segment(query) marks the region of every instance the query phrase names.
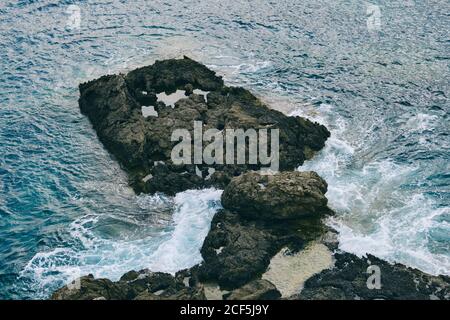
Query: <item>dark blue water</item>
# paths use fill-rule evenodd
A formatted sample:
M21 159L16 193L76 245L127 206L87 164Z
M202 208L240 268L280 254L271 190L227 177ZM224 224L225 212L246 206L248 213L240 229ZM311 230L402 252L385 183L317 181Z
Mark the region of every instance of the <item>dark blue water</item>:
M290 114L300 114L325 123L333 132L326 148L299 170L314 169L326 178L330 186L327 195L338 216L328 222L339 230L342 249L359 254L370 252L389 260L401 262L434 274L450 274L449 65L449 1L330 1L318 0L270 2L257 1L229 4L215 0L199 4L193 1L45 1L2 1L0 8L0 298L45 298L54 289L73 278L88 273L116 279L127 270L148 267L154 270L173 272L201 261L199 250L213 214L219 206L220 191L188 191L173 198L162 196L137 196L127 187L126 176L103 148L87 120L78 110L78 83L109 73L125 72L158 59L188 55L204 63L224 76L228 83L245 86L278 109ZM80 24L74 23L73 7L80 9Z

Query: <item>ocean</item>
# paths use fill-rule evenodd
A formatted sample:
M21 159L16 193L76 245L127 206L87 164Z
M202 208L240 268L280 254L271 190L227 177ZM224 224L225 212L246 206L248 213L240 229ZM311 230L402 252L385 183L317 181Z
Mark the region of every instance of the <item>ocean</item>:
M128 186L126 175L99 142L87 118L80 114L78 106L78 84L105 74L125 72L161 59L188 56L203 63L223 76L227 84L246 87L277 110L314 119L327 126L332 134L324 149L298 169L316 171L327 180L329 205L337 214L326 222L339 231L340 249L360 255L370 253L393 262L399 262L432 274L450 274L449 72L450 46L449 2L440 0L408 1L305 0L225 2L221 1L88 1L17 0L0 2L0 299L45 299L57 288L86 273L117 280L124 272L145 268L173 273L201 262L200 248L214 214L220 207L221 189L189 190L172 197L162 195L135 195Z

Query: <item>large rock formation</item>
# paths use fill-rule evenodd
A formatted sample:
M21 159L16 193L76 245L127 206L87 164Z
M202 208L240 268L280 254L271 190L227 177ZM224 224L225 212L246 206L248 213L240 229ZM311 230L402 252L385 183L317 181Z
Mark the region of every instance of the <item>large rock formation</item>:
M132 271L126 274L117 282L101 279L95 280L91 277L82 278L80 290L72 290L67 287L58 290L52 297L59 299L92 299L102 297L108 299L137 299L204 298L201 283L209 282L218 283L222 289L235 290L228 297L229 299L248 298L273 299L280 296L274 285L259 279L266 270L272 257L283 247L288 247L294 252L300 250L306 242L316 238L325 228L321 221L323 214L331 212L326 207L324 195L326 191L326 184L316 173L286 172L272 177L280 196L293 190L293 181L304 187L314 188L315 195L321 202L295 200L290 202L276 204L282 207L287 205L290 209L284 211L279 207L280 212L288 212L292 215L277 217L274 222L268 218L270 209L267 205L265 197L251 199L257 208L265 206L266 210L264 215L248 214L248 211L236 210L234 206L228 207L228 202L224 202L224 209L219 211L212 220L211 227L202 247L201 252L204 261L199 265L179 273L174 277L166 274L143 271L139 272ZM248 173L244 175L246 181L260 181L267 178L255 173ZM229 194L241 177L235 177L225 190L223 194ZM248 195L253 187L252 183L243 184L242 191ZM306 192L296 192L293 196L309 199L310 194ZM295 215L295 207L303 213L299 215Z
M126 75L108 76L80 85L80 108L89 118L101 141L129 173L131 184L137 192L153 192L160 191L172 194L186 189L213 186L224 188L222 199L223 207L212 220L211 228L200 251L204 260L201 264L173 275L145 270L128 272L116 283L106 279L96 279L91 275L80 278L75 284L63 287L52 294L52 299L125 299L148 300L181 299L206 299L205 284L218 284L221 289L230 290L222 295L224 299L277 299L281 295L275 284L261 278L273 256L285 249L293 254L303 249L306 243L320 237L328 228L321 222L324 215L331 214L325 195L327 183L314 172L288 172L304 162L307 156L323 147L329 133L325 127L298 117L288 117L267 107L245 89L225 86L221 78L201 64L185 58L157 62L153 65L135 70ZM359 258L350 254L338 253L337 244L323 243L334 250L335 265L309 278L301 291L290 299L449 299L449 277L434 277L400 265L392 265L375 257ZM169 140L174 129L187 129L192 133L194 120L202 121L206 128L280 129L280 167L283 172L273 175L264 175L248 171L261 169L262 164L242 165L175 165L171 160L171 151L174 143ZM178 89L184 89L187 95L172 108L157 100L157 94L162 92L171 93ZM380 266L382 288L370 290L367 285L367 268L371 265ZM144 118L140 107L153 105L159 116ZM195 93L195 89L209 91L206 97Z
M294 219L305 216L323 213L328 211L325 194L327 190L327 184L316 172L285 172L275 175L261 175L254 172L250 172L242 175L232 180L230 184L225 190L222 197L222 202L223 206L248 218L264 220L273 220Z
M87 275L75 280L72 284L63 287L54 292L51 297L52 300L121 300L126 299L128 290L120 283L115 283L108 279L96 279L91 275Z
M279 165L281 170L292 170L301 164L313 152L321 149L330 133L324 126L299 117L290 117L269 108L247 90L240 88L225 86L222 79L203 65L185 57L184 59L159 61L152 65L134 70L126 75L109 75L80 85L80 96L79 103L82 113L87 115L102 142L128 172L131 186L138 192L153 193L159 191L171 194L188 189L211 186L223 188L233 177L248 170L257 170L265 166L259 161L255 164L197 164L175 165L171 159L171 151L178 142L171 142L172 132L176 129L188 129L193 138L194 121L201 121L203 125L203 132L211 128L219 130L230 129L279 129ZM157 94L164 92L168 94L177 90L185 90L187 96L175 103L174 108L157 99ZM141 110L142 106L153 106L158 115L144 117ZM203 90L202 94L196 94L196 89Z
M322 233L324 227L320 220L325 214L332 213L326 206L327 201L324 195L327 190L326 182L313 172L285 172L270 176L263 175L253 172L249 172L233 179L224 190L222 197L222 204L225 209L218 212L212 220L211 229L204 242L201 252L205 262L200 267L200 277L205 280L215 280L225 289L234 289L258 277L266 270L271 258L283 247L290 247L293 251L301 249L306 242L313 239Z

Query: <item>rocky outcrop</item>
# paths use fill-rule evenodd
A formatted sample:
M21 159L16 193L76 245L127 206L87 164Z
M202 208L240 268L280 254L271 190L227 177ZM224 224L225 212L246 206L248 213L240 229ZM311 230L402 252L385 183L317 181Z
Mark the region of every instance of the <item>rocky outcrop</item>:
M205 298L203 286L197 282L191 272L187 270L181 271L174 276L166 273L156 272L152 272L148 270L142 270L140 271L130 271L123 275L119 281L113 282L107 279L96 279L91 275L82 277L73 283L72 285L66 286L54 292L51 299L56 300L204 300Z
M318 274L307 280L303 289L299 295L295 297L299 299L318 300L330 299L337 300L353 300L357 299L368 300L380 299L393 300L420 300L439 299L446 300L450 299L450 278L445 276L432 276L424 273L416 269L409 268L400 264L391 264L383 260L371 255L361 258L349 253L338 252L334 256L336 262L333 268L325 270ZM380 280L380 287L375 287L369 277L374 273L374 267L379 270Z
M238 213L242 216L252 219L261 220L272 220L295 219L302 217L329 212L325 195L327 188L327 184L316 172L284 172L274 175L261 175L254 172L243 174L237 178L233 179L222 195L222 205L228 209Z
M281 295L275 284L278 278L261 279L272 259L278 252L288 252L291 256L303 249L309 241L316 240L329 229L321 222L324 216L333 213L327 206L327 183L314 172L298 172L292 171L314 152L321 149L330 134L325 127L299 117L288 117L267 107L247 90L225 86L221 78L204 66L188 58L177 60L158 61L153 65L135 70L125 75L111 75L80 85L80 109L88 117L102 142L128 172L131 186L138 192L163 192L171 194L188 189L212 186L223 188L222 202L224 209L219 211L212 220L211 227L200 251L204 260L201 264L173 275L145 270L128 272L115 282L105 279L96 279L91 275L80 278L75 283L57 290L50 298L76 300L113 300L117 299L146 300L185 299L206 300L204 283L219 285L224 299L233 300L278 299ZM322 270L331 264L309 274L323 270L304 282L303 289L289 299L450 299L449 277L434 277L398 264L393 265L372 256L361 258L337 251L337 243L333 241L323 243L334 251L335 264L331 269ZM214 128L221 130L234 128L249 129L280 129L280 173L273 175L262 175L256 171L263 167L262 163L232 165L174 164L171 159L171 152L174 145L170 138L174 129L186 129L193 135L193 120L202 121L205 129ZM186 97L178 101L173 108L158 100L157 93L170 93L185 89ZM368 268L377 265L381 270L381 289L371 289L367 286ZM144 117L140 107L152 105L159 116ZM196 89L210 92L206 94L196 94ZM288 293L296 292L296 286Z
M204 260L200 265L178 273L173 277L168 274L145 271L138 272L130 271L117 282L89 277L89 281L81 280L82 288L74 291L67 288L59 289L52 298L75 299L92 299L100 297L107 299L169 299L196 298L203 299L204 295L201 283L210 282L218 283L223 290L235 290L226 298L231 299L245 298L252 299L273 299L279 296L279 292L266 280L260 280L261 275L266 271L272 257L283 247L287 247L293 252L300 250L306 242L316 238L325 228L321 221L324 213L330 213L326 208L326 200L318 204L312 201L308 210L307 201L294 200L290 203L275 203L280 206L289 205L291 215L282 215L273 221L268 218L270 210L265 197L252 199L256 209L264 207L266 211L263 215L251 214L241 209L224 201L224 209L219 211L212 220L211 228L202 246L201 253ZM326 183L315 173L286 172L269 178L268 189L277 189L280 195L294 192L293 197L309 197L313 189L317 198L324 199L323 195L326 191ZM267 178L255 173L244 174L245 181L260 181ZM230 194L230 189L234 189L242 177L235 177L225 189L224 194ZM239 185L243 193L249 194L253 186L252 182ZM294 211L295 206L303 213L297 216ZM294 188L292 183L298 183L301 188ZM121 297L115 293L120 291ZM277 208L273 208L278 215Z
M330 134L324 126L299 117L289 117L268 107L248 91L242 88L230 87L225 86L222 79L203 65L185 57L184 59L159 61L152 65L134 70L126 75L109 75L80 85L80 96L79 103L81 112L89 118L100 140L115 157L129 174L130 184L137 192L153 193L158 191L171 194L188 189L212 186L223 188L233 177L249 170L258 170L264 166L259 162L252 164L191 164L175 165L171 159L171 150L178 142L171 141L172 132L176 129L187 129L193 138L194 121L202 121L204 130L212 128L219 130L230 129L279 129L279 164L281 170L292 170L303 163L311 151L319 151ZM185 90L187 95L176 103L173 108L158 100L157 95L162 92L172 93L176 90ZM142 106L153 106L158 116L144 117L141 110ZM204 94L196 94L196 89L210 93Z
M115 283L105 279L95 279L91 276L80 278L80 288L65 287L55 292L52 299L204 299L204 291L199 281L210 281L218 283L223 288L234 290L229 297L275 298L279 294L272 284L258 279L266 269L272 256L284 245L298 251L308 239L321 229L320 218L326 211L326 183L317 174L309 173L286 172L272 177L262 176L255 172L239 177L243 173L263 168L268 163L236 164L238 155L243 152L248 156L248 145L243 149L234 149L234 164L174 164L171 158L172 149L177 143L170 140L174 129L186 129L194 137L194 121L200 121L203 125L202 130L215 129L223 131L227 129L279 129L279 169L292 171L314 152L320 150L329 136L328 130L323 126L299 117L290 117L269 108L246 89L225 86L222 79L203 65L185 57L184 59L159 61L150 66L137 69L125 75L110 75L80 85L80 109L89 119L103 144L117 159L129 175L130 184L137 192L174 194L187 189L213 186L225 188L224 209L215 216L209 233L201 250L204 262L200 265L184 271L184 279L180 281L180 272L174 277L168 274L145 271L130 271ZM177 101L173 108L158 100L158 93L170 94L177 90L185 90L185 97ZM152 105L158 116L144 117L141 108ZM278 220L276 224L268 223L272 219ZM261 194L255 193L255 184ZM242 200L236 193L242 192Z
M95 279L93 275L87 275L75 280L72 284L63 287L52 294L51 299L54 300L124 300L127 296L127 291L122 283L115 283L107 279Z
M201 251L204 261L200 267L200 278L204 281L216 281L222 288L227 290L236 288L244 284L262 274L268 266L270 259L279 249L282 244L280 240L268 229L254 222L243 220L237 215L226 210L222 210L215 215L212 222L210 231L205 240Z
M228 292L223 294L223 298L230 300L277 299L281 297L280 291L269 280L260 278L267 270L272 258L282 249L290 255L304 249L306 244L312 240L322 239L320 243L327 246L333 253L334 265L310 277L299 290L300 291L287 299L450 299L450 277L435 277L399 264L392 264L370 255L366 258L360 258L352 254L339 252L336 237L322 222L323 215L330 212L323 201L303 201L298 199L284 202L274 201L279 206L288 206L289 210L278 212L279 208L272 209L279 215L274 219L270 218L267 197L250 196L255 183L260 183L264 178L253 173L248 173L243 176L235 178L228 185L223 194L226 198L238 187L252 205L265 214L250 214L249 206L236 205L234 201L224 201L224 209L219 211L212 220L211 228L200 251L204 260L201 264L179 272L174 276L164 273L155 273L148 270L127 272L117 283L106 279L94 279L91 275L81 278L78 287L72 285L60 289L53 294L52 299L125 299L148 300L181 299L206 299L203 283L215 283ZM272 177L273 181L267 183L267 188L279 191L273 196L282 198L292 193L296 197L314 199L321 199L326 191L326 184L316 174L291 172ZM373 271L376 267L380 275L380 287L372 287L368 284ZM302 214L295 214L294 206L299 208ZM291 270L290 272L303 274L303 270ZM295 189L293 182L300 187ZM278 187L269 186L272 182ZM283 215L279 212L290 212ZM244 181L237 185L236 181ZM308 202L312 206L308 210Z
M324 195L327 189L326 182L313 172L285 172L271 176L261 175L251 171L235 178L226 187L222 196L222 204L225 209L218 212L212 220L210 231L205 240L201 251L204 262L199 269L199 275L202 280L210 281L214 280L223 288L228 290L237 288L254 279L258 278L267 268L272 257L283 247L289 247L292 251L300 250L306 242L313 239L322 233L325 228L321 221L324 215L332 212L326 206L327 201Z

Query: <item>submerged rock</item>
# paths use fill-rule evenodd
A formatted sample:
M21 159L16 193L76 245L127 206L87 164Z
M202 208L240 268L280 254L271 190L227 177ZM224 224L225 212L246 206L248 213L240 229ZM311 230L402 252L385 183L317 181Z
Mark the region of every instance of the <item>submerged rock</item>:
M242 287L232 291L231 293L225 296L226 300L275 300L281 297L281 294L273 284L267 280L260 279L252 281Z
M291 170L302 164L312 151L320 151L329 135L329 131L323 126L299 117L289 117L278 111L270 109L246 89L225 86L222 79L203 65L185 57L184 59L159 61L152 65L134 70L126 75L109 75L80 85L80 96L79 103L81 112L89 118L100 140L128 172L131 186L138 192L153 193L158 191L172 194L188 189L212 186L223 188L233 177L249 170L258 170L265 166L260 162L252 164L200 164L190 164L176 165L171 161L171 151L178 142L171 142L172 132L176 129L187 129L193 137L194 121L202 121L204 130L212 128L219 130L230 129L279 129L279 165L281 170ZM164 92L168 94L185 88L187 96L177 102L173 108L157 100L157 94ZM143 107L153 106L157 116L144 117L141 112ZM206 97L195 93L198 89L209 93Z
M314 215L329 212L325 195L327 188L327 184L316 172L283 172L273 175L263 175L253 172L246 173L233 179L225 189L222 195L222 204L226 208L248 218L265 220L296 219L301 217Z

